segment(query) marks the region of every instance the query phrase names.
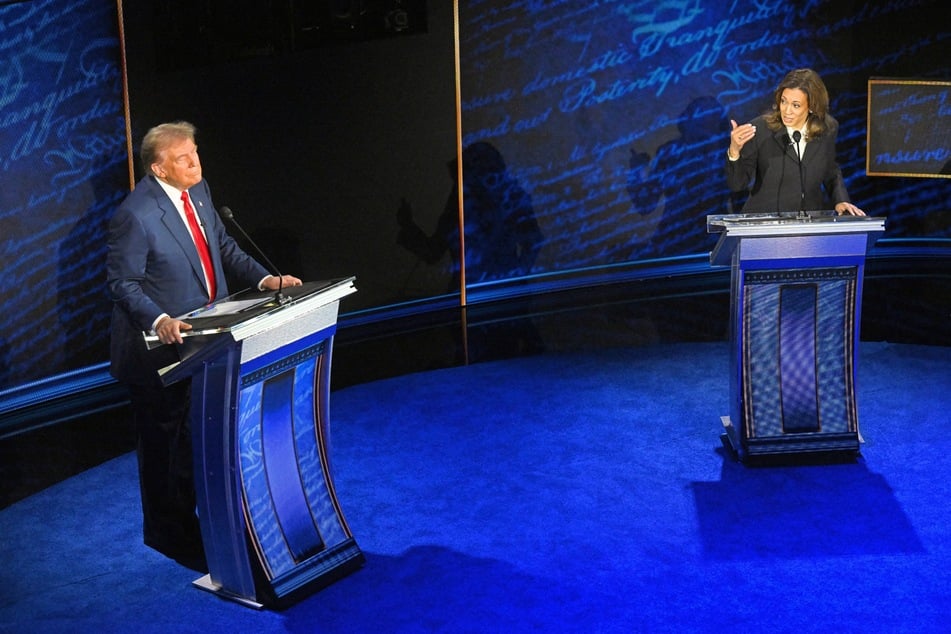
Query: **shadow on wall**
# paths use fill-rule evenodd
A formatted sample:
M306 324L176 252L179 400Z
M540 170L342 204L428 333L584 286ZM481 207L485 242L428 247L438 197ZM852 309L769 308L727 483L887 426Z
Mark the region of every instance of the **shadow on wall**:
M703 219L708 215L732 213L742 207L742 198L730 193L725 181L724 164L730 126L725 108L711 95L692 100L680 115L678 126L679 136L660 146L654 157L631 149L627 187L634 211L645 217L661 207L655 228L647 242L635 245L627 257L633 259L662 257L674 254L688 254L708 252L715 246L716 237L705 232Z
M491 143L479 142L467 146L463 151L465 264L467 284L524 276L531 273L545 238L537 221L530 196L509 171L500 152ZM399 230L396 242L427 264L435 264L449 253L449 280L447 291L458 291L461 279L458 204L457 164L455 159L446 162L452 185L443 210L432 233L427 234L414 220L412 207L405 197L397 213Z

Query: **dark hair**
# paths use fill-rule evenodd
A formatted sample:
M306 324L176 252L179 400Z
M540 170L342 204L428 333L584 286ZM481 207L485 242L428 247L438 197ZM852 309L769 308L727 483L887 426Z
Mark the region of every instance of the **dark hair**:
M159 160L159 155L172 143L186 139L194 141L197 130L193 124L185 121L178 121L158 125L150 129L143 138L140 150L140 159L143 168L147 174L151 173L151 166Z
M780 83L774 93L774 102L771 110L765 116L768 127L773 130L779 130L784 126L781 115L780 108L783 91L790 89L797 89L806 94L808 103L809 113L807 117L806 130L807 139L821 136L827 129L827 117L829 113L829 96L825 85L818 73L808 68L794 70L788 73Z

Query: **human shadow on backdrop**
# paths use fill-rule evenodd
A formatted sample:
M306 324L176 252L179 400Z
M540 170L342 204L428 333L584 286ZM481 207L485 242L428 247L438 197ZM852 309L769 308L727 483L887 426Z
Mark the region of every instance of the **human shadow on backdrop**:
M428 233L415 221L411 203L404 197L397 212L397 243L428 265L438 264L449 254L447 292L459 292L463 277L461 269L464 265L466 286L520 278L530 275L544 243L544 236L535 215L531 197L509 170L503 157L495 146L486 142L478 142L465 147L462 153L463 177L463 199L464 263L459 233L458 166L455 158L446 163L452 184L443 209L432 232ZM485 324L467 330L468 345L476 357L501 358L539 352L544 347L531 319L517 318L500 325ZM467 354L467 360L473 360L473 354Z
M627 259L644 259L709 252L716 244L716 236L706 233L706 215L733 213L742 206L742 195L729 193L722 165L725 152L723 140L730 130L729 119L723 106L713 96L702 96L691 101L677 119L679 136L661 145L653 158L632 148L630 152L627 187L633 211L645 218L655 213L659 215L647 241L632 244Z
M536 219L530 196L508 169L500 152L491 143L479 142L467 146L463 151L465 267L467 285L530 274L544 242L544 237ZM428 265L436 264L448 252L450 276L447 291L458 291L461 277L458 200L458 173L456 159L446 162L452 185L443 210L432 233L428 234L414 221L411 203L404 197L396 215L399 229L396 242Z
M107 240L107 226L115 208L128 192L116 188L116 169L126 162L125 155L117 152L109 156L103 155L91 169L87 183L91 183L91 203L59 245L57 279L57 301L58 321L63 333L63 350L67 368L81 367L108 357L109 320L112 305L105 288Z

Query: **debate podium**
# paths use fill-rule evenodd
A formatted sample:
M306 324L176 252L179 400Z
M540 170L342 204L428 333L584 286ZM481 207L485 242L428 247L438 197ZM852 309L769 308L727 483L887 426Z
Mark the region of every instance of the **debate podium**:
M731 291L730 414L722 417L724 445L741 461L807 454L857 455L861 443L856 406L855 377L866 251L884 231L884 218L839 216L832 211L707 216L707 231L721 234L709 260L713 266L731 266Z
M165 385L190 377L192 381L191 415L198 513L209 573L194 582L197 587L249 606L282 608L363 566L364 558L344 518L332 480L329 450L329 399L332 347L340 298L356 291L352 278L309 283L285 290L280 302L270 293L245 291L182 317L192 325L179 347L180 361L158 371ZM145 337L150 348L159 344L154 337Z

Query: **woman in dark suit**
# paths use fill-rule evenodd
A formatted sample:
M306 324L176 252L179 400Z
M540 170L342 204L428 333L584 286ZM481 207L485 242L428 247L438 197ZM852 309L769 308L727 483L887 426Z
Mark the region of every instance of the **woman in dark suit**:
M733 192L749 191L749 197L742 212L752 213L833 209L839 214L865 216L864 212L851 203L836 158L836 141L839 123L829 114L829 99L827 90L819 75L811 69L797 69L787 74L775 91L773 109L742 126L731 120L730 142L727 159L727 182Z

